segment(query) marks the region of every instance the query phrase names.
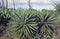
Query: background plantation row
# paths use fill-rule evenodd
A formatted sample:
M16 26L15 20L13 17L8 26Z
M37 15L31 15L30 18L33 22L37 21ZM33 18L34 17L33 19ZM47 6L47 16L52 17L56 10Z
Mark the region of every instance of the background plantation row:
M29 8L28 9L24 9L20 8L19 9L15 9L15 7L13 8L7 8L7 6L5 7L0 7L0 38L2 36L6 38L7 39L52 39L50 38L54 39L52 38L57 39L60 39L59 31L58 33L56 28L59 23L60 25L60 3L56 3L55 6L55 10L51 10L43 9L41 11L39 10L33 9L30 4L30 0L29 1ZM55 35L55 38L54 37Z

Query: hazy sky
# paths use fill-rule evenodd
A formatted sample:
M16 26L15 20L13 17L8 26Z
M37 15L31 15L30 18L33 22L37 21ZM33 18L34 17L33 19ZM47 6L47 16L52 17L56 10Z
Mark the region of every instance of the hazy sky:
M55 2L59 2L60 0L31 0L31 3L33 3L33 4L31 4L33 6L33 8L36 7L36 8L39 7L40 4L40 8L54 8L52 6ZM22 7L24 6L24 7L27 7L27 4L28 4L28 0L14 0L16 7L19 7L20 5L22 5ZM9 3L9 7L13 7L13 0L8 0L8 3ZM34 4L36 4L34 5ZM4 0L5 1L5 0ZM36 5L36 6L35 6ZM42 6L41 6L42 5Z
M31 2L40 3L52 3L60 1L60 0L31 0ZM14 0L16 4L17 3L27 3L29 1L27 0ZM13 3L13 0L8 0L9 4Z

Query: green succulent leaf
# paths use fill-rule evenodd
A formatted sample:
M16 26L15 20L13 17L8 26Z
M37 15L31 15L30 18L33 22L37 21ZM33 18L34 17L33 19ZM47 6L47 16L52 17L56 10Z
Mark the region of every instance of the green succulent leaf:
M33 37L33 36L36 32L36 27L37 23L35 22L36 18L37 17L33 14L35 13L28 13L30 12L26 13L26 11L25 11L21 13L15 13L13 17L14 19L13 20L18 23L16 25L18 26L15 26L16 30L14 31L20 34L20 38L23 39L24 38L28 39ZM15 17L14 18L14 16L15 16Z

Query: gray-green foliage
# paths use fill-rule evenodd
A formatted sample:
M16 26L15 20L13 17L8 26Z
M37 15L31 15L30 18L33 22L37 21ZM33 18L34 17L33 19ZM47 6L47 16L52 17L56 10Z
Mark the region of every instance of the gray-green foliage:
M55 3L55 8L58 15L60 12L60 3Z
M17 33L17 34L20 38L21 39L34 39L32 38L39 39L46 39L44 38L48 39L52 37L53 35L54 32L55 34L55 24L58 24L59 21L56 19L58 19L56 15L56 13L51 13L50 11L46 13L42 13L39 11L33 9L29 10L30 9L23 10L25 9L18 9L20 10L15 10L15 12L11 12L14 14L10 14L12 18L12 20L10 24L12 26L11 30L12 30L12 32ZM12 28L13 28L14 29L12 29ZM15 31L16 32L14 32L14 31ZM38 36L38 37L37 38L37 36Z
M36 25L35 18L36 20L35 15L34 13L30 13L29 10L23 10L22 12L20 9L18 13L15 12L13 18L13 22L15 23L10 23L16 26L14 27L17 29L15 29L18 34L19 34L21 39L32 39L34 34L35 34L36 30ZM32 10L32 12L33 12L33 11Z

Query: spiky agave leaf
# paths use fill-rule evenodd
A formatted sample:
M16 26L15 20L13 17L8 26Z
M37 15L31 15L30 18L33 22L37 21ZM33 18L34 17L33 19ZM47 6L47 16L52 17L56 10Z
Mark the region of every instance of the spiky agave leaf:
M10 17L7 17L7 14L3 14L1 11L0 16L0 34L1 36L4 32L2 31L5 31L7 29L9 21L10 21Z
M20 39L31 39L36 32L36 24L38 23L35 22L36 16L35 17L34 13L30 13L27 11L28 12L24 11L21 13L16 13L14 14L15 18L14 16L13 19L16 23L15 25L17 26L13 26L17 29L15 31L20 34ZM14 25L14 24L13 23L13 25Z
M54 27L55 23L56 25L55 18L56 20L55 13L50 14L52 13L47 13L43 15L43 13L42 15L41 13L36 16L40 17L36 19L39 19L40 18L40 21L36 22L39 24L37 24L38 28L38 32L40 35L40 33L45 35L46 34L48 33L50 36L52 32L53 33L55 30L54 29L55 25Z

